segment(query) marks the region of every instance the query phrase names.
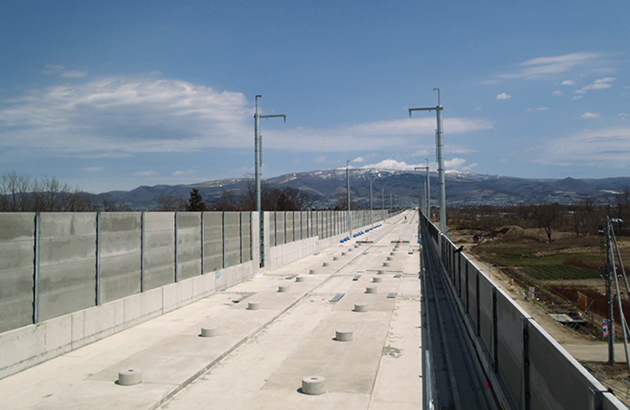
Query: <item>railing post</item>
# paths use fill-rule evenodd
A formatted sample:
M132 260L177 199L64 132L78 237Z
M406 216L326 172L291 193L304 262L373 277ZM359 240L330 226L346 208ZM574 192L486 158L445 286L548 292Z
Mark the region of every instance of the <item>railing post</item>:
M529 345L529 318L523 318L523 332L522 336L523 346L523 365L524 399L524 410L531 410L531 401L530 378L530 368Z
M95 305L98 306L101 304L101 237L102 217L101 212L96 212L96 240L95 263Z
M34 223L34 260L33 283L33 323L35 324L39 323L39 293L40 271L40 252L41 230L41 213L36 211Z
M201 274L202 276L205 272L205 245L204 247L205 241L205 221L204 217L205 213L201 211L200 220L200 231L201 229L200 236L201 248L200 252L201 258L201 265L200 263L201 271L200 275Z
M145 214L144 210L141 214L141 232L140 255L140 284L141 292L145 292L145 265L144 258L146 235L146 229Z
M466 312L468 315L469 311L469 295L470 291L469 286L469 264L466 260L465 263L465 294L466 298L465 299Z
M222 230L221 228L222 234L222 268L225 269L226 267L226 246L225 239L226 241L225 228L225 212L223 211L221 212L222 216Z
M238 212L239 218L239 248L240 252L239 259L239 263L243 264L243 229L242 212Z
M479 287L480 283L479 276L479 271L476 271L475 279L476 283L476 290L475 288L476 296L476 336L480 336L480 292Z
M493 346L492 345L493 353L493 366L495 373L499 371L498 344L498 326L497 328L498 321L497 298L497 292L495 286L492 289L492 318Z
M178 259L178 212L174 212L174 246L174 282L177 283L179 278Z

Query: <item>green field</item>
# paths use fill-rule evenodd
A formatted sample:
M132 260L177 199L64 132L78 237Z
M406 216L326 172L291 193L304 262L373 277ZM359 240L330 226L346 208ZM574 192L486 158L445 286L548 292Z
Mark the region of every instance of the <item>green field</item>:
M546 281L551 280L575 280L599 278L599 266L604 264L601 251L594 251L584 246L585 252L572 252L558 243L550 244L536 242L518 243L495 243L481 244L475 247L474 251L480 259L501 266L518 268L533 279ZM577 244L572 243L570 248L574 249Z
M524 268L525 272L534 279L541 280L572 280L600 278L599 272L588 268L582 268L564 264L535 264Z

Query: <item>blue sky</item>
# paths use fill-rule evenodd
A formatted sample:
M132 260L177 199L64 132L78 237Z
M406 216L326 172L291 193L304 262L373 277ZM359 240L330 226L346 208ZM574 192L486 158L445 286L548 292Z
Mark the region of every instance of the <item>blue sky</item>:
M444 111L445 158L448 170L537 178L590 178L630 176L630 2L624 1L480 1L237 1L37 1L3 0L0 6L0 174L11 172L38 177L54 177L86 191L101 192L147 185L188 183L253 175L253 119L255 96L260 93L262 114L287 114L287 124L278 119L262 120L264 155L263 177L312 170L351 166L408 169L428 163L435 169L435 113L415 113L410 120L407 108L436 106L439 87Z

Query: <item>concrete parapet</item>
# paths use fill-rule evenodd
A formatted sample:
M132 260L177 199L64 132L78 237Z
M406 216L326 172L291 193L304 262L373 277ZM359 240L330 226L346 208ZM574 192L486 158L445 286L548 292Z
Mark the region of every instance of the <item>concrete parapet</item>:
M12 355L0 355L0 379L35 365L156 317L215 292L216 271L134 295L47 320L36 325L30 325L0 334L0 351L10 351ZM229 282L243 281L252 278L257 270L253 261L221 270L221 276L227 277L234 276Z

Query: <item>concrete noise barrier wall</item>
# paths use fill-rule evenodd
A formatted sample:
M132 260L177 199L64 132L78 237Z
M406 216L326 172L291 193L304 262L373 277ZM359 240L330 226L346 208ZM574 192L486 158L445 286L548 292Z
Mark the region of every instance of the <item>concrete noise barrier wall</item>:
M11 354L0 355L0 378L37 363L119 331L251 278L260 271L259 216L255 212L138 212L88 213L0 213L0 349ZM316 252L323 247L330 246L348 234L343 211L266 212L265 223L265 255L271 255L271 267L284 264ZM376 222L387 217L387 212L379 210L368 216ZM371 211L354 211L363 216Z
M502 408L527 409L552 409L556 408L571 409L625 409L626 407L581 365L560 345L525 311L518 305L465 255L427 219L421 217L421 230L423 259L428 258L431 253L438 253L443 268L442 272L451 288L458 311L479 358L484 372Z

